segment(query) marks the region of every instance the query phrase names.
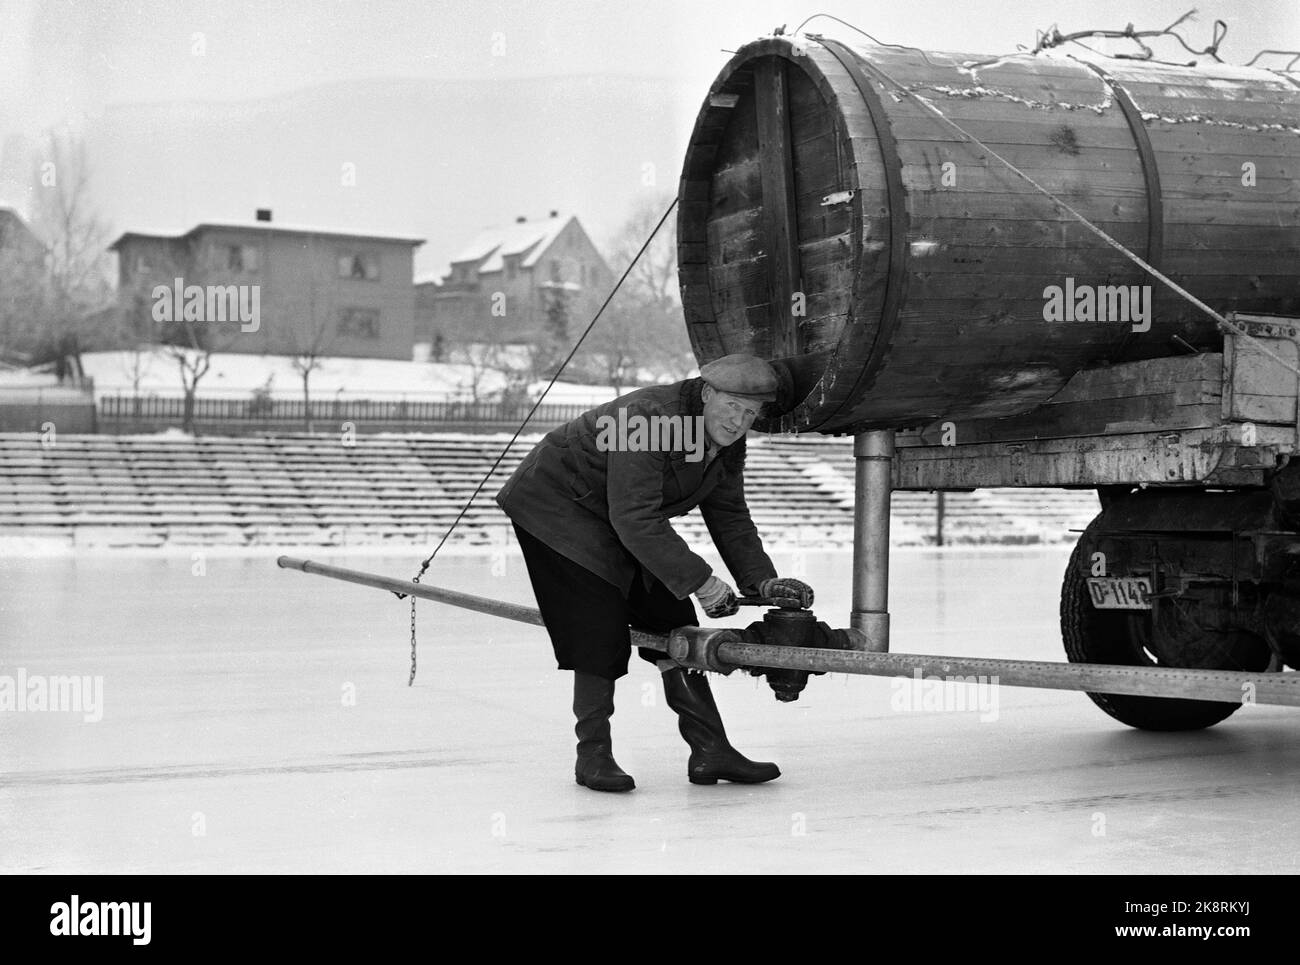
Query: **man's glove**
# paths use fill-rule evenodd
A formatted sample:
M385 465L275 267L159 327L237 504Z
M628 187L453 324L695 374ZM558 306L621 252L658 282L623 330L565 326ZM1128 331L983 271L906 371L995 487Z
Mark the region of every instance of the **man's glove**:
M760 596L779 607L790 609L807 608L812 606L814 599L814 592L811 586L797 579L777 577L765 580L758 587Z
M734 615L739 609L735 591L726 583L711 574L704 584L694 592L707 616L714 619Z

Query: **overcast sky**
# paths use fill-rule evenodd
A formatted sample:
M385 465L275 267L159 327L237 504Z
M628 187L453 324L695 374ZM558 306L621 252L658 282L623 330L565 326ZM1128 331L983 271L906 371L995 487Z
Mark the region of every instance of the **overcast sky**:
M341 2L277 0L0 0L0 134L16 128L35 132L110 103L194 99L244 99L352 77L518 77L596 73L672 76L706 87L726 58L723 52L787 22L791 27L819 10L844 17L883 40L934 49L1000 53L1034 41L1034 31L1058 22L1063 30L1163 26L1193 6L1193 0L900 0L888 3L749 0L375 0ZM1300 48L1300 2L1290 0L1213 0L1199 4L1198 20L1184 29L1195 47L1207 44L1215 17L1231 24L1224 58L1240 62L1262 47ZM824 19L817 27L830 33L839 28Z
M0 151L21 134L26 148L50 128L92 129L107 109L136 104L249 101L354 78L474 79L617 75L667 79L702 98L731 50L783 23L792 29L815 12L833 13L855 23L881 40L933 49L998 55L1035 42L1035 30L1058 24L1062 30L1165 26L1190 8L1194 0L896 0L879 3L804 0L431 0L315 0L0 0ZM241 196L213 198L211 172L189 171L190 191L157 191L130 181L143 158L125 153L114 171L113 158L96 158L113 197L99 199L117 225L181 225L253 206ZM1231 24L1221 55L1239 64L1264 47L1300 49L1300 0L1208 0L1182 32L1195 48L1209 44L1214 18ZM565 204L599 219L599 199L577 201L541 184L528 210ZM390 213L374 222L430 236L440 229L432 212L404 221ZM483 197L481 219L510 218L528 199L510 196L496 212ZM237 180L274 182L274 165L294 163L270 156L266 170L231 172ZM187 181L186 165L200 162L177 153L165 170L179 182ZM699 102L693 97L673 106L687 132ZM823 18L808 27L848 39L854 35ZM664 145L664 166L679 164L680 144ZM337 221L353 214L322 207L321 214ZM462 214L454 232L468 231L472 217ZM1164 56L1186 55L1168 43L1158 51ZM598 131L603 117L593 113L587 126ZM500 124L518 123L505 106ZM428 253L445 257L431 238ZM9 189L13 194L15 165L11 160Z

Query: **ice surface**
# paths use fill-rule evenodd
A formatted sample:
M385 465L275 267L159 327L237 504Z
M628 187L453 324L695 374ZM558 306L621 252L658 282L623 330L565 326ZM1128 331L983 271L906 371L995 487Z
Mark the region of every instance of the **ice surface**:
M94 724L73 713L0 711L0 871L91 872L1062 872L1293 872L1300 870L1295 850L1260 832L1292 805L1299 756L1292 710L1250 706L1208 733L1168 735L1131 731L1102 714L1082 694L1004 688L995 721L981 722L979 712L893 710L894 680L862 677L815 677L797 704L777 704L762 682L738 675L712 680L733 743L753 758L778 761L784 776L769 785L694 787L685 780L686 751L650 666L638 660L619 685L614 730L617 759L639 782L630 795L600 795L573 784L569 676L556 671L542 631L461 610L420 603L420 674L408 689L409 607L388 593L276 568L271 557L197 553L0 560L0 674L103 675L103 718ZM892 592L894 651L1060 660L1056 597L1066 549L894 551ZM458 554L436 562L424 581L531 605L531 594L519 558ZM781 573L803 573L818 591L817 615L835 627L847 624L850 556L829 552L777 558ZM419 557L324 555L320 561L409 578ZM744 626L752 611L726 622Z

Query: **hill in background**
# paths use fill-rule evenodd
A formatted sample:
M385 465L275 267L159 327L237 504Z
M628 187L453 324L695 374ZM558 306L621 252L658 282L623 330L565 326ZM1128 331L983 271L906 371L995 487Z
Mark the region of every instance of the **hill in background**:
M416 276L440 269L480 228L512 222L517 215L543 216L553 209L578 215L599 245L611 236L641 198L672 193L702 92L666 78L574 77L448 81L424 79L347 81L251 101L116 105L86 124L96 204L116 230L183 231L202 220L249 219L255 207L272 207L276 221L424 237L428 243L416 255ZM355 165L355 186L344 186L345 164Z

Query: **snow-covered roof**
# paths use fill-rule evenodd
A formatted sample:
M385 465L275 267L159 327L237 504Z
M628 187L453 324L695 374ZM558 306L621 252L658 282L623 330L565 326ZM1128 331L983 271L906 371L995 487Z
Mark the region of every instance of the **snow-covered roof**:
M28 223L17 209L6 204L0 203L0 222L8 222L16 225L28 235L33 242L44 243L33 227Z
M562 230L573 220L573 216L566 218L555 216L540 220L517 222L508 226L485 230L477 236L455 257L451 260L453 264L468 262L482 262L477 270L484 273L503 270L504 258L510 256L522 256L521 267L531 268Z
M129 237L160 238L166 240L179 240L203 231L217 229L249 230L271 233L311 235L405 244L416 246L424 244L425 239L376 232L347 230L265 221L212 221L201 223L181 234L169 234L158 232L129 231L124 233L109 246L109 250L114 250Z

